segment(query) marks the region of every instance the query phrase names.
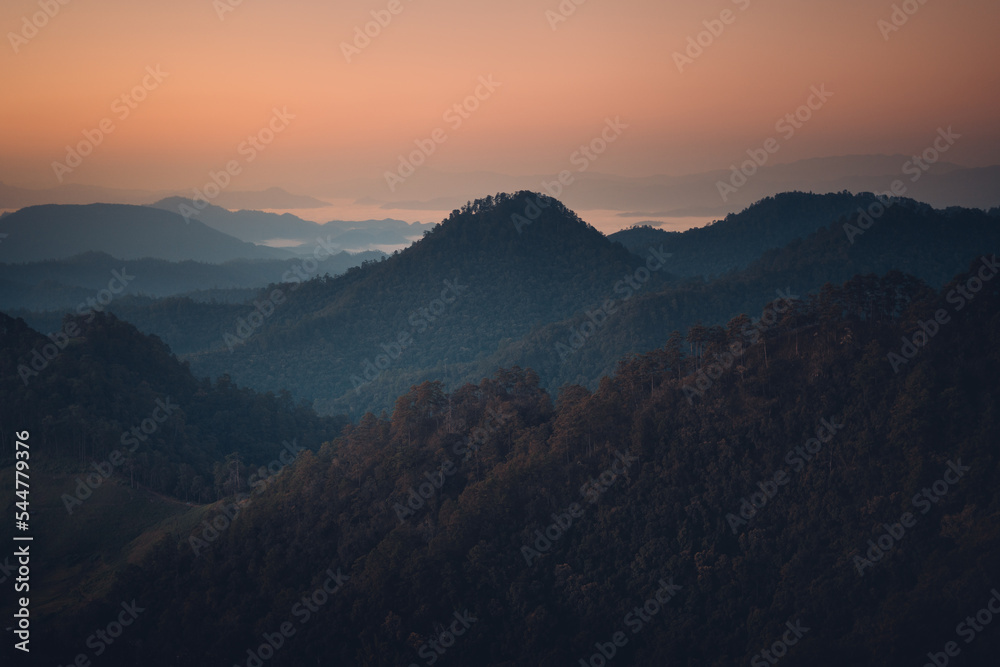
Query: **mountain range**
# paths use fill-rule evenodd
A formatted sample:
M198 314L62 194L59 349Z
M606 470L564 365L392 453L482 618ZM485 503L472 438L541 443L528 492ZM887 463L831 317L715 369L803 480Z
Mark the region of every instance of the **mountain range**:
M657 346L620 360L593 390L569 383L550 395L533 369L512 366L447 391L442 382L420 382L399 395L390 414L320 418L286 392L261 394L235 385L230 376L198 380L163 342L108 314L67 319L67 338L41 336L19 320L0 315L0 421L31 425L32 497L36 510L31 593L35 659L62 665L96 654L107 665L419 664L441 656L458 665L595 664L608 655L626 664L752 664L785 637L789 664L917 664L955 638L955 624L992 600L1000 535L996 449L1000 290L995 237L985 240L952 278L939 279L976 235L989 235L997 219L978 211L939 211L900 200L850 244L843 228L860 220L843 218L757 260L748 269L700 286L747 284L758 274L807 282L835 269L863 271L895 244L906 244L886 262L907 262L939 289L894 267L883 276L859 275L810 295L770 295L722 326L690 326L686 335L661 329ZM427 261L436 266L436 243L472 248L478 239L501 260L524 253L539 267L592 258L605 251L639 282L643 259L598 235L559 203L521 192L477 201L407 251L334 280L315 279L280 303L332 291L351 304L353 287ZM645 314L667 304L651 301L684 285L651 276L626 306ZM968 664L990 664L1000 639L985 630L960 650ZM15 440L0 438L0 487L14 489ZM460 282L434 298L464 319ZM562 259L552 255L548 235L577 239ZM835 238L850 249L817 262ZM595 264L576 264L584 291ZM32 353L48 346L59 351L42 365ZM129 620L125 633L107 623ZM511 314L500 301L502 328Z
M802 297L859 275L881 275L898 269L937 289L978 254L1000 246L1000 217L974 209L938 210L912 200L898 200L868 225L868 212L881 205L874 195L788 193L764 200L709 227L677 234L643 227L605 237L553 199L526 192L481 199L460 210L407 250L351 270L341 277L266 288L247 304L210 304L182 298L163 303L122 299L108 308L143 331L160 336L189 363L196 374L212 377L228 374L237 382L266 392L288 388L326 415L390 409L397 396L425 380L441 380L451 387L476 381L498 367L523 366L537 371L542 387L554 391L568 382L594 388L623 357L661 346L672 331L686 332L695 324L717 328L741 313L762 316L761 307L784 293ZM56 319L31 319L38 326L56 328ZM274 290L281 290L282 303L271 303ZM531 223L525 212L539 215Z
M230 211L222 207L181 197L170 197L154 203L152 207L181 214L187 219L199 221L212 228L244 241L259 244L281 241L283 247L292 251L311 251L318 239L324 239L327 244L346 250L365 250L380 246L407 245L431 228L432 224L411 223L389 218L378 220L350 221L335 220L320 224L302 219L289 213L278 214L252 210Z

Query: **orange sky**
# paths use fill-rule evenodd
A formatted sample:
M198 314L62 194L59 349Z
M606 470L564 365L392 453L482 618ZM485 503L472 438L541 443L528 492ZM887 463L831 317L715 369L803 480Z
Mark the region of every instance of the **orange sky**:
M676 174L723 168L774 133L775 120L804 102L812 85L824 84L835 95L782 150L779 162L827 155L916 152L939 126L953 125L964 137L947 159L970 167L1000 163L1000 41L995 38L1000 12L997 0L929 0L886 41L876 22L890 17L894 2L885 0L613 0L587 0L553 30L545 11L557 11L561 0L398 0L401 10L349 64L339 46L391 1L243 0L221 19L216 8L231 0L175 0L161 3L114 0L41 0L59 9L36 34L12 47L10 34L22 32L24 18L41 11L38 0L5 0L0 9L5 42L0 49L0 182L27 187L52 187L59 183L51 163L66 160L66 149L107 118L115 127L63 182L147 189L189 188L205 183L209 171L240 160L239 189L279 186L320 197L358 182L378 182L418 140L443 127L448 138L426 162L433 170L546 174L565 169L575 148L597 135L607 117L619 116L630 128L593 166L595 171L621 175ZM727 9L732 23L681 74L671 55ZM502 85L454 130L443 120L444 111L475 91L479 77L490 75ZM275 106L296 116L249 164L237 149L242 141L268 124ZM120 98L142 82L148 65L169 74L123 119Z

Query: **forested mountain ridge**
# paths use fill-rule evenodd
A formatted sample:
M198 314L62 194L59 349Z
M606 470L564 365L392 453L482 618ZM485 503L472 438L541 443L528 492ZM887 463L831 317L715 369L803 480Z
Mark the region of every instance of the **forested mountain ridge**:
M995 256L985 256L937 293L903 274L855 279L802 301L792 300L755 341L746 337L744 317L719 331L670 336L660 349L624 360L595 392L567 385L553 402L530 370L511 369L447 395L434 382L418 386L399 398L391 420L368 415L314 455L306 453L245 509L203 555L194 553L187 533L169 536L142 562L122 568L104 600L85 605L62 626L67 637L84 637L123 600L139 600L148 612L102 659L107 664L252 664L284 622L291 623L273 664L411 664L432 656L430 640L459 615L472 624L439 658L457 665L585 664L620 629L628 640L615 651L623 665L724 665L752 662L791 626L801 632L784 661L791 665L873 665L917 663L955 637L955 624L984 605L1000 578L994 555L1000 543L999 453L996 448L1000 366L1000 283ZM960 649L968 664L984 664L1000 645L997 633L985 632ZM341 584L307 615L299 604L334 575ZM634 609L666 590L656 614L638 615ZM68 660L74 648L51 642L52 660ZM936 502L917 501L931 487Z
M430 377L440 368L471 361L498 348L506 339L516 340L541 324L562 319L618 291L618 297L669 283L663 260L652 254L640 258L605 237L555 200L528 192L480 199L457 211L412 246L378 263L370 263L337 279L305 282L287 291L287 302L279 305L240 345L225 345L221 335L217 351L189 355L194 372L214 376L228 371L236 381L268 389L293 386L302 398L340 398L374 382L388 381L395 396L409 385L402 373L413 370ZM635 273L642 279L628 285L624 280Z
M577 348L565 349L589 319L586 310L567 320L542 326L478 363L473 374L487 375L489 369L517 364L533 367L551 391L569 382L592 386L602 377L612 372L616 361L627 354L640 353L659 345L665 332L678 330L686 334L697 323L711 328L724 325L741 312L759 320L770 303L788 294L801 297L817 292L825 283L841 284L856 276L882 275L894 270L917 277L937 289L980 254L1000 251L1000 225L997 218L976 210L962 209L936 210L917 202L900 201L871 222L858 212L820 229L781 248L768 251L743 270L710 282L687 281L637 295L581 342ZM672 268L676 253L669 259L668 268Z
M128 470L134 482L182 500L210 502L235 492L234 478L268 462L280 453L284 443L297 436L300 447L315 448L338 432L345 420L317 417L311 409L295 404L289 393L263 394L235 386L226 375L214 381L196 379L160 339L140 333L131 325L103 312L66 317L62 330L48 337L31 330L23 321L0 314L0 421L6 424L29 423L44 425L32 434L33 441L52 465L89 466L119 452L125 460L114 467ZM13 461L13 442L5 437L0 442L0 460Z
M650 245L661 245L674 256L670 268L677 276L710 278L745 269L766 252L782 248L795 240L807 237L821 228L857 215L858 210L865 210L878 200L873 193L853 194L846 192L824 194L785 192L756 202L740 212L731 214L706 226L693 228L682 232L670 232L649 226L632 227L612 234L608 237L641 255Z
M543 210L533 193L516 193L471 202L414 245L383 262L367 262L344 277L270 285L246 305L198 303L182 298L155 300L127 298L114 301L108 309L145 331L156 334L191 362L195 374L214 377L229 373L236 382L264 391L288 389L327 415L387 409L410 385L437 379L453 387L490 375L497 367L530 366L538 373L542 386L553 392L567 382L593 387L622 357L658 346L665 331L686 331L696 324L719 327L741 312L755 316L781 292L805 297L827 282L839 284L855 275L884 274L897 268L938 287L979 253L1000 249L998 216L968 209L937 210L910 200L897 200L885 211L873 195L787 193L764 201L707 229L684 233L682 244L651 244L642 255L630 254L556 202ZM672 272L715 260L729 262L736 252L742 263L759 251L764 253L743 268L708 282L700 278L676 279ZM796 238L779 248L760 250L791 236Z

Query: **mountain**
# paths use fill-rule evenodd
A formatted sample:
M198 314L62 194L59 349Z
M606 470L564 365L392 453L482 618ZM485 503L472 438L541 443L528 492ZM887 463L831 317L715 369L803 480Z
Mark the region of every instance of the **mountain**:
M216 463L235 453L245 466L266 465L282 448L282 441L295 432L304 447L315 447L341 430L344 420L318 417L308 408L295 404L288 393L262 394L239 388L226 378L212 381L196 379L160 339L140 333L131 325L105 313L66 317L61 328L47 337L29 328L24 321L0 313L0 335L5 341L0 356L0 394L3 420L15 419L34 424L33 441L45 454L44 465L53 466L63 458L87 466L128 445L134 480L153 490L186 500L210 503L224 495ZM154 415L138 434L130 428Z
M542 387L552 391L569 382L593 388L624 356L661 346L668 331L724 325L741 312L762 315L758 307L785 293L804 296L862 273L882 275L894 270L906 271L936 288L975 257L1000 247L998 218L979 211L962 209L939 211L910 200L900 200L859 236L849 237L843 226L858 224L857 205L875 203L872 195L815 195L792 193L767 200L697 233L655 234L647 240L650 248L669 256L648 282L632 288L626 280L647 260L599 234L558 203L529 225L511 218L523 214L536 195L521 193L478 201L450 218L409 249L335 279L271 286L257 295L252 306L196 303L189 299L114 301L109 309L147 333L156 333L189 362L196 374L217 377L227 372L237 381L262 391L289 387L325 414L385 409L408 387L433 378L454 387L490 375L496 367L530 366L538 373ZM680 281L672 272L728 271L711 282L695 276ZM437 304L446 280L462 288ZM282 303L271 301L276 289Z
M788 665L918 665L956 639L956 627L995 596L1000 529L995 433L1000 425L1000 287L996 272L978 259L936 293L905 275L853 280L806 300L792 300L758 341L746 341L739 321L715 338L694 337L690 356L676 335L659 348L625 360L594 392L568 385L553 399L530 369L501 369L488 378L446 394L438 382L416 385L397 399L392 415L366 415L317 451L302 454L259 493L237 492L222 506L192 508L146 519L149 528L87 568L101 572L101 586L68 596L58 580L48 579L33 593L46 600L58 589L64 602L32 608L40 660L63 664L80 650L80 641L129 608L142 615L104 650L102 665L295 664L417 664L435 661L490 667L587 664L672 665L768 664L762 652L788 654ZM1000 647L1000 635L986 630L960 645L964 663L986 665ZM61 523L74 538L94 529L69 521ZM101 504L96 526L116 516L113 506ZM977 279L978 291L959 297Z
M821 195L798 192L787 192L758 201L740 212L731 214L713 224L680 232L669 232L649 226L634 227L608 236L639 255L652 244L663 244L666 251L672 253L671 269L676 275L707 278L746 268L766 251L782 247L819 229L871 206L876 200L875 194L865 193L856 195L845 192Z
M289 213L281 214L270 213L254 210L242 210L233 212L214 204L206 205L188 198L176 196L166 198L149 205L153 208L176 213L192 220L196 220L212 228L246 242L261 243L275 239L297 239L315 241L321 234L322 228L319 224L302 219Z
M780 290L807 296L829 282L839 284L858 274L884 274L896 268L937 287L977 256L1000 249L1000 223L981 211L958 209L942 212L909 200L900 201L851 244L843 225L857 221L856 204L873 201L869 196L794 194L763 203L722 223L721 232L686 233L681 244L651 242L649 246L669 256L656 281L633 290L621 282L627 268L598 277L592 271L608 264L602 243L569 264L562 261L581 226L564 228L556 219L540 219L516 234L509 203L476 202L473 212L449 220L408 252L324 286L304 286L288 305L256 330L246 346L188 356L196 372L213 376L226 372L260 390L280 385L278 378L296 376L296 395L313 400L322 413L384 408L405 388L433 378L455 386L489 374L497 367L530 366L539 373L543 387L554 391L567 382L592 387L613 370L618 358L662 345L667 331L686 331L695 324L724 325L733 317L776 299ZM400 302L392 293L396 286L417 281L407 265L417 261L427 267L452 264L489 297L458 304L454 319L447 310L434 323L413 312L422 303L419 295ZM749 267L713 281L671 279L675 261L682 268L708 262L745 262L755 248L762 253ZM526 298L535 306L575 290L578 295L572 302L540 308L525 320L522 303ZM341 297L353 281L364 294L383 294L359 308ZM396 334L414 334L412 322L427 330L408 351L395 349ZM815 225L827 215L827 226L776 249L762 250ZM511 237L503 242L489 238L498 221ZM529 233L553 239L544 252ZM391 361L385 369L373 368L381 354ZM456 246L446 240L461 235L464 242ZM399 323L392 325L382 322L387 314ZM523 207L523 192L513 210ZM632 268L643 259L633 255ZM854 218L840 217L854 209ZM736 240L729 246L726 231Z
M106 253L122 260L149 258L177 261L187 260L216 263L239 259L284 259L290 257L289 252L243 242L196 221L187 221L177 214L142 206L111 204L92 204L88 205L44 205L24 208L0 220L0 231L8 235L0 246L0 261L7 263L63 259L89 251Z
M238 387L224 377L216 381L196 380L159 339L139 334L132 326L103 313L67 318L58 333L47 337L28 328L23 321L0 314L0 423L16 423L30 446L30 515L36 538L46 549L32 549L31 595L33 617L61 611L103 590L119 565L163 536L161 521L168 522L167 529L194 528L185 519L207 511L214 520L216 502L241 488L253 493L262 491L285 466L339 434L345 420L317 417L311 409L294 403L288 393L260 394ZM13 438L0 438L0 487L11 491L0 505L13 512L14 490L15 460L27 460L23 452L17 455ZM0 556L0 580L7 580L9 560ZM48 646L69 650L69 640ZM69 589L64 585L68 577L78 582ZM32 654L47 650L32 643ZM4 596L1 607L12 599Z
M188 356L196 373L214 376L227 372L238 382L271 389L295 385L298 397L352 397L361 385L376 385L383 401L403 390L397 375L409 369L432 375L447 365L468 362L492 352L506 340L517 339L541 324L566 318L582 308L668 282L661 258L639 258L586 224L555 200L523 192L478 200L454 214L407 249L341 277L281 287L281 303L267 304L268 292L261 294L257 326L250 326L251 308L216 336L216 350ZM645 282L633 280L634 289L624 279L638 272ZM538 217L529 225L528 213ZM390 385L372 382L381 378Z
M955 209L941 211L910 200L899 200L857 237L851 230L860 230L871 218L861 219L857 211L781 248L766 251L745 269L709 282L687 282L644 293L624 304L616 316L570 354L560 354L557 345L566 343L589 319L584 310L564 321L550 323L533 330L529 335L478 361L472 369L465 369L459 377L474 377L485 370L515 364L531 366L543 380L543 386L554 390L568 382L594 387L603 376L613 372L617 359L662 345L665 332L677 330L685 334L698 324L716 331L741 313L751 314L755 323L781 305L783 293L803 297L820 292L826 284L841 284L856 276L884 275L896 271L912 276L938 289L956 273L978 257L1000 252L1000 219L977 210ZM790 202L789 215L801 215L800 205L814 199L820 211L830 205L830 196L807 195L805 201L796 196L776 200ZM702 249L691 243L689 256L698 257ZM754 214L744 218L752 230L758 217ZM702 248L708 252L717 239L707 234L710 243ZM682 262L685 254L675 252L670 262L679 256ZM773 208L774 201L761 209Z
M259 243L282 241L282 246L298 251L298 247L288 245L293 241L304 247L313 248L318 239L324 239L325 243L342 250L369 250L379 246L407 245L431 228L432 224L410 223L393 219L357 221L332 221L322 224L307 221L288 213L282 214L243 210L233 212L216 205L207 205L182 197L170 197L154 203L153 207L185 215L222 232L248 242Z

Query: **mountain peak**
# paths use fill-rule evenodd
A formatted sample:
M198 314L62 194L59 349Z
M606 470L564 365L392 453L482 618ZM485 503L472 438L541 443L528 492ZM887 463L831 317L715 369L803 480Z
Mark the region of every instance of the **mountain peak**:
M431 232L449 233L454 229L475 228L478 233L487 235L497 240L502 239L511 240L521 238L537 240L559 237L567 241L582 233L586 237L604 236L558 200L547 195L526 190L510 193L500 193L471 201L455 211Z

